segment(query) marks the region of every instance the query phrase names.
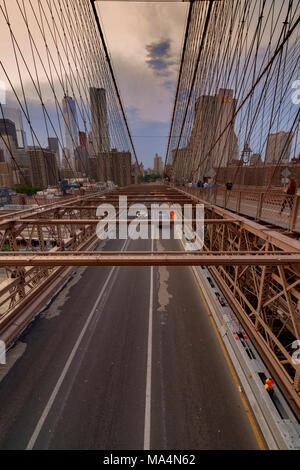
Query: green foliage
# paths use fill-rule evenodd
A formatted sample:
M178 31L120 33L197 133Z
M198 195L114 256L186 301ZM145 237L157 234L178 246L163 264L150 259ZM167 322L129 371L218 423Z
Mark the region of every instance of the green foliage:
M44 188L40 187L32 186L32 184L21 184L16 187L16 192L18 193L25 194L29 196L36 194L37 192L42 190Z
M11 251L8 245L6 244L4 244L2 248L2 251L7 252Z
M153 174L148 174L144 176L144 182L154 182L160 179L161 179L161 175L159 174L151 173Z

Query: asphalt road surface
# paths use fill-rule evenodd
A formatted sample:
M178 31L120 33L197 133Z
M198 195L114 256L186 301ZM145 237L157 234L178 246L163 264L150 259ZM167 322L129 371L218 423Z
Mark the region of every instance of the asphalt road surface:
M73 277L52 303L30 327L13 350L8 355L7 373L0 375L0 449L158 449L258 449L258 443L198 289L190 267L91 267L75 269ZM109 240L100 250L151 250L151 242L155 250L180 250L177 240L139 241Z

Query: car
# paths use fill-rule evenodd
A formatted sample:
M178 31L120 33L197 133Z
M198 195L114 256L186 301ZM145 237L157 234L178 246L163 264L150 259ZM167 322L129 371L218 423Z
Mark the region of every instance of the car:
M214 288L215 286L215 285L212 280L211 277L208 276L207 279L211 287Z
M221 305L223 307L227 306L227 305L224 298L220 296L221 295L217 292L215 292L215 294L217 298L217 299Z

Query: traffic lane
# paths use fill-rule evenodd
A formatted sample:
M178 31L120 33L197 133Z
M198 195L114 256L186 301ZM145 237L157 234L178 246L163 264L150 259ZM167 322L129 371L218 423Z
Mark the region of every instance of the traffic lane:
M104 284L112 268L108 266L99 268L79 268L74 271L74 277L64 288L48 308L37 320L33 322L19 340L27 345L25 351L0 383L0 401L1 405L0 424L0 449L21 449L26 447L34 428L42 413L44 405L47 401L56 382L92 308L98 295ZM99 242L97 248L106 251L121 250L125 240L108 240Z
M145 403L147 344L150 274L150 267L116 267L117 273L115 281L103 304L100 305L101 315L100 321L94 325L92 335L88 342L83 337L83 344L77 354L57 396L34 447L38 449L143 449ZM151 241L131 241L127 249L146 251L150 249ZM72 308L77 309L75 297Z
M161 267L156 269L155 281L157 296L154 300L153 335L152 429L151 449L211 449L215 450L230 449L259 449L258 445L237 389L197 287L191 269L187 267ZM170 250L180 250L179 242L175 240L159 240L158 245L159 249Z

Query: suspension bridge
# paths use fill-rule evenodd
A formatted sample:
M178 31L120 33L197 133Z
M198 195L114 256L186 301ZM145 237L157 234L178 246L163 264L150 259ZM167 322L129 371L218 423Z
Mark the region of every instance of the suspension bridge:
M0 339L6 347L6 364L0 364L0 449L300 449L300 278L299 137L299 40L300 6L298 0L197 0L184 2L185 25L161 181L144 184L142 162L130 129L130 121L104 31L100 1L76 0L0 0L1 32L6 48L0 53L0 77L6 85L7 106L0 103L0 161L2 186L45 185L63 190L62 182L67 178L89 182L69 194L41 202L37 193L31 196L31 205L10 209L8 204L0 215ZM203 238L201 247L195 247L182 231L182 222L189 220L196 229L196 206L203 207ZM115 237L100 237L96 227L107 215L99 214L100 205L108 205L118 217ZM134 239L124 236L134 217L124 218L123 197L134 210L141 236ZM20 112L30 145L25 145L21 127L12 125L11 102ZM166 220L152 218L153 205L166 214ZM191 216L177 217L187 204L191 209ZM113 187L99 188L98 182L114 181ZM151 237L151 223L158 227L158 237ZM170 238L163 236L166 223L170 223ZM270 390L265 386L269 377L274 383ZM173 236L179 225L181 237ZM147 215L140 217L141 206Z

